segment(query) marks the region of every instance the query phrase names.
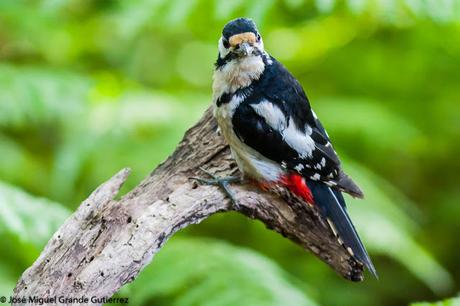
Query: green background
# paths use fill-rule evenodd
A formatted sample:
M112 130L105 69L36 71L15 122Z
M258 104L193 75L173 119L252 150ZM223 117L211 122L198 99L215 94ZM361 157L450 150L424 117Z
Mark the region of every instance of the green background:
M267 51L287 66L303 85L316 112L326 127L344 163L344 167L364 189L367 199L360 201L348 199L350 213L373 259L380 276L378 281L367 274L364 283L351 283L341 278L315 257L256 222L232 213L215 216L174 236L142 274L118 295L130 297L131 305L225 306L238 305L407 305L412 302L438 300L457 295L460 288L460 178L460 2L456 0L346 0L266 0L262 1L160 0L44 0L40 1L0 0L0 240L0 294L9 295L21 273L33 262L51 235L89 193L121 168L129 165L133 172L123 192L133 187L173 150L187 128L193 124L210 104L212 73L221 29L228 20L240 16L250 16L258 23Z

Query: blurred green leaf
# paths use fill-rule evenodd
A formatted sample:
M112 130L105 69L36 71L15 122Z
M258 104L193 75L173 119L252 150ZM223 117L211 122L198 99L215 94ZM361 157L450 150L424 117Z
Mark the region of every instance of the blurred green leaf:
M329 130L337 133L351 135L356 138L361 136L366 143L383 148L397 147L399 149L410 148L413 143L427 141L421 130L411 122L401 117L382 102L356 98L326 98L315 102L315 108L317 113L320 118L324 118Z
M448 299L438 302L431 303L427 302L423 302L411 304L411 306L460 306L460 298L455 298L451 299Z
M4 235L6 233L16 236L21 242L28 243L36 247L37 251L41 249L57 229L71 213L60 204L50 201L44 198L40 198L34 197L13 186L0 182L0 233Z
M32 264L46 243L52 235L71 213L60 204L45 199L32 196L16 187L0 182L0 236L2 239L2 251L0 255L0 294L4 296L10 296L18 278L25 268Z
M13 294L13 290L16 284L17 278L17 273L15 273L11 267L11 264L9 264L3 261L0 261L0 296L10 297Z
M85 96L88 92L89 86L89 80L71 73L42 67L24 67L20 68L9 65L0 64L0 127L19 128L24 128L34 124L45 125L61 118L78 122L78 118L84 110L84 100Z
M184 306L195 305L220 306L249 305L253 306L304 305L318 305L302 290L296 287L288 275L283 271L272 261L252 251L209 239L176 239L169 242L154 259L153 263L146 267L136 280L121 291L120 295L129 296L132 305L177 305Z
M414 225L417 221L414 214L408 214L414 205L400 193L382 180L363 167L350 161L346 161L347 172L355 179L362 188L365 194L365 202L351 198L348 205L352 218L355 222L359 232L371 252L386 255L398 261L435 292L439 294L447 292L453 288L453 278L427 249L416 242L414 236L417 229Z

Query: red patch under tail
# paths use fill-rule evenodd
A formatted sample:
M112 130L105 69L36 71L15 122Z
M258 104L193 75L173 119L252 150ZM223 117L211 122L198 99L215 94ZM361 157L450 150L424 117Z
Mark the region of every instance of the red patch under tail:
M304 178L301 175L297 174L289 174L281 178L280 184L281 183L285 186L292 192L307 202L314 205L314 201L312 193L310 189L307 185Z
M285 194L286 192L291 193L299 197L303 200L310 204L315 204L314 199L312 193L310 189L307 185L304 178L298 174L289 174L284 176L277 182L270 182L258 181L254 180L253 183L261 189L265 191L271 191L281 195ZM283 192L283 188L285 191ZM288 194L285 195L288 196Z
M304 178L302 176L293 173L283 176L280 180L276 182L260 181L253 180L253 183L261 189L265 191L273 192L283 197L289 197L289 193L293 194L310 204L314 204L314 199L312 193L310 189L307 185Z

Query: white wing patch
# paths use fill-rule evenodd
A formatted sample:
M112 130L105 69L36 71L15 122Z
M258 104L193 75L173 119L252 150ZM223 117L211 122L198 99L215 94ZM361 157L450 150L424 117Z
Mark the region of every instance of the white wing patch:
M259 103L251 105L257 114L265 119L266 123L276 130L282 132L286 127L286 118L281 110L277 106L265 100Z
M320 180L321 177L320 174L317 173L310 177L312 180L316 180L316 181Z
M320 162L322 167L325 167L326 165L326 159L323 157L322 156L321 162Z
M312 156L312 153L315 148L314 140L306 133L302 132L291 119L286 117L279 107L272 103L266 100L264 100L257 104L251 105L258 115L264 118L268 125L277 131L282 135L284 141L291 147L298 152L300 157L304 158ZM306 128L307 132L312 130L310 128Z
M299 164L295 166L294 169L299 172L300 172L305 168L303 164Z
M307 135L301 132L296 126L293 120L289 120L288 126L282 133L283 139L293 148L298 152L300 157L304 158L312 156L312 153L315 148L315 144L313 139Z

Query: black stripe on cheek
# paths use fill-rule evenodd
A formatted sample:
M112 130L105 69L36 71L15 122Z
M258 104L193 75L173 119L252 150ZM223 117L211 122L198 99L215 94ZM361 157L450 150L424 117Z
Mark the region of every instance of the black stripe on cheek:
M232 95L228 93L224 93L217 99L216 104L218 106L222 106L220 105L225 104L229 103L232 97Z
M231 52L230 52L223 58L219 57L221 56L219 55L217 60L215 64L215 66L217 69L221 68L226 65L226 64L234 59L238 58L238 57L235 53Z

